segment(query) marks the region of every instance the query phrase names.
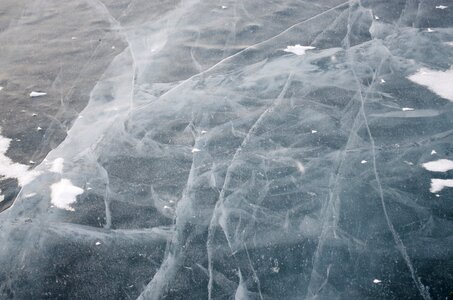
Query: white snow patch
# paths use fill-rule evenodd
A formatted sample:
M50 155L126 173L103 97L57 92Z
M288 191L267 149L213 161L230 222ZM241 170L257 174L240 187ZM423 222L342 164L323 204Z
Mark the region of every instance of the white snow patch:
M76 202L76 196L81 194L85 191L81 188L73 185L69 179L62 179L57 183L51 184L51 202L55 207L71 211L75 211L70 205Z
M421 68L418 72L408 77L408 79L418 84L428 87L432 91L442 97L451 101L453 101L453 68L446 71L441 71L433 70L425 68Z
M297 44L293 46L287 46L287 48L282 51L293 53L300 56L300 55L304 55L307 50L311 50L316 48L312 46L302 46L299 44Z
M453 170L453 161L446 159L440 159L438 160L429 162L422 164L423 167L428 170L434 172L446 172L450 170Z
M50 170L50 171L55 173L59 173L61 174L63 172L64 160L63 158L56 158L52 163Z
M375 279L374 278L373 283L378 284L382 282L382 281L378 279Z
M48 94L44 92L40 92L32 91L29 96L32 97L38 97L43 96Z
M448 8L448 6L440 5L439 5L434 8L439 9L443 9L441 10Z
M34 180L40 173L40 172L33 170L29 170L29 166L18 163L13 162L10 158L5 155L10 145L11 139L4 137L0 135L0 176L3 176L7 178L16 178L20 186L24 186Z
M431 193L435 193L439 192L445 188L446 187L453 187L453 179L431 179L431 186L430 191Z
M403 111L414 111L414 108L407 107L403 107L402 110Z

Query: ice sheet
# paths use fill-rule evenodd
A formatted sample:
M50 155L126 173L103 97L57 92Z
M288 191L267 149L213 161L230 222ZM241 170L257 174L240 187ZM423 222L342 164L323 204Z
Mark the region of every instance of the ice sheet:
M453 112L452 77L453 5L447 1L330 1L172 1L126 0L22 1L0 0L0 68L2 136L0 140L0 248L0 299L445 299L451 291L453 263L453 203L452 172ZM47 93L30 100L31 91Z

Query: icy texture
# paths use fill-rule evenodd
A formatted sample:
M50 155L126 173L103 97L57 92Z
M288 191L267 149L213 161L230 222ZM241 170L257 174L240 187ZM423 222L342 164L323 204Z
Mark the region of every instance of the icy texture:
M258 299L444 299L452 291L453 249L453 173L432 173L421 164L438 159L452 160L453 122L453 103L449 101L452 78L453 5L447 1L272 1L195 1L103 0L69 1L43 0L46 8L69 6L82 25L94 15L108 22L111 30L126 46L110 45L118 52L90 93L89 102L67 132L67 136L34 171L43 173L32 182L24 185L13 206L0 214L0 298L31 299ZM61 207L52 207L52 190L63 185L70 185L70 195ZM282 51L295 44L310 48L303 56ZM427 82L420 69L441 76L441 81ZM69 32L64 38L76 44L87 38ZM41 10L27 11L38 22L47 17ZM42 34L54 28L35 26Z

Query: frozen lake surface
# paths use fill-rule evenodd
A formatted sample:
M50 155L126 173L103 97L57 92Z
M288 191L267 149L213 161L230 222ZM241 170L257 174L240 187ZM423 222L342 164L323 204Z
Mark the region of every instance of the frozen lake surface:
M268 0L183 1L167 0L1 0L0 13L0 299L426 299L453 299L453 0L274 1Z

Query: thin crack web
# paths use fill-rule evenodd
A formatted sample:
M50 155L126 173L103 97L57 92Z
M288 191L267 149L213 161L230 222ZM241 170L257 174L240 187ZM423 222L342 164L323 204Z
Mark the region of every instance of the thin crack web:
M452 158L452 102L434 89L408 79L422 68L445 73L451 68L453 49L453 3L422 1L316 1L230 1L225 3L190 1L109 1L87 0L75 6L103 18L123 45L90 92L88 103L72 123L66 137L35 170L41 175L23 187L13 206L0 214L0 260L0 295L12 298L166 299L440 299L452 291L453 245L452 189L447 187L437 194L429 191L431 178L451 179L451 173L433 174L420 165L433 159L432 150L445 159ZM65 210L52 201L54 184L62 182L83 189ZM57 158L63 161L62 171L52 171L50 166ZM298 55L289 46L311 47ZM44 2L50 7L57 4L50 0ZM435 8L443 3L447 9Z

